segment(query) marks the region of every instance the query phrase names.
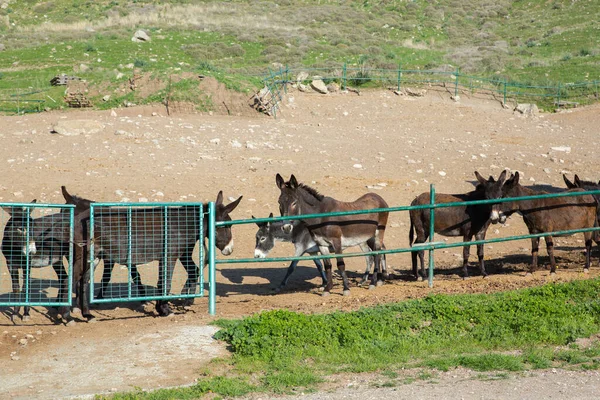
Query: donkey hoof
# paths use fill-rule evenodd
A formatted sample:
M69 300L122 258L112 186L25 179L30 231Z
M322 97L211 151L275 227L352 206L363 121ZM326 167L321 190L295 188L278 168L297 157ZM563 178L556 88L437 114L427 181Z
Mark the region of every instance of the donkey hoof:
M323 291L321 295L322 297L326 297L330 295L330 292L328 291Z
M349 296L350 294L350 290L343 290L343 296Z
M373 290L377 287L375 285L371 284L369 286L369 290Z
M423 279L420 275L418 278L417 276L417 281L419 282L423 281Z
M583 272L584 274L588 274L589 273L589 269L585 268L584 268Z
M525 277L531 277L532 275L532 273L531 272L527 272L525 275Z
M382 280L378 280L376 284L377 287L383 286L384 282Z
M29 321L30 320L30 316L29 315L25 315L22 317L22 321L25 322Z
M324 292L325 291L325 287L322 286L318 288L319 293L320 292Z

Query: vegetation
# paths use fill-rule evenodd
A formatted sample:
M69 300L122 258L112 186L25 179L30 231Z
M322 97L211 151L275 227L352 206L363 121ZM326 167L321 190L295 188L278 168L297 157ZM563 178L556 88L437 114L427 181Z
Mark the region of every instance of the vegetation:
M165 83L170 76L198 72L228 82L237 90L252 90L261 83L256 77L279 64L295 67L340 67L343 62L361 67L361 78L369 77L369 70L380 68L431 69L459 69L464 73L532 84L549 84L600 80L598 65L600 61L600 9L594 0L560 1L466 0L411 1L389 0L290 0L255 2L235 0L225 2L180 0L165 2L154 0L59 0L39 1L9 1L8 7L0 9L0 41L6 48L0 61L0 90L28 87L49 89L48 95L57 102L47 100L47 106L61 107L62 88L48 88L48 81L58 73L77 74L89 82L89 95L96 105L103 105L101 98L107 94L117 98L127 92L127 80L135 73L154 74ZM153 40L148 43L131 42L131 38L136 29L145 29Z
M294 389L311 390L327 375L352 372L381 371L384 386L408 383L415 379L431 380L437 370L446 370L460 366L477 371L500 371L492 379L502 378L502 372L555 367L589 369L600 369L600 344L595 340L584 346L576 339L587 338L600 332L600 280L584 280L561 284L548 284L540 287L494 294L460 295L433 295L422 299L362 309L355 312L307 315L283 310L266 312L236 321L223 320L218 322L223 328L216 336L231 346L233 358L216 362L210 371L226 371L222 373L209 372L195 385L189 388L161 390L147 394L138 393L117 395L115 399L142 398L195 398L210 391L225 396L241 395L253 391L288 392ZM408 379L395 372L405 368L415 368L415 374Z

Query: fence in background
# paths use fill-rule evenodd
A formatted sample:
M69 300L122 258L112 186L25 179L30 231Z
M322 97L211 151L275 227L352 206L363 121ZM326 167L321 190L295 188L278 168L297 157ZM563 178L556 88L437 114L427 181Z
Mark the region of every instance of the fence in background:
M420 70L402 69L400 64L397 69L379 69L363 67L351 67L344 64L336 68L294 68L282 67L278 70L269 70L268 75L263 78L265 85L273 92L279 94L286 89L287 85L299 83L306 84L316 77L320 77L325 83L338 82L343 90L349 87L358 87L368 84L376 84L399 91L409 86L416 87L438 88L457 96L462 93L471 95L482 94L494 97L505 104L510 100L518 102L534 102L543 108L548 109L567 108L594 102L599 99L600 80L583 82L540 85L527 84L509 81L505 79L478 77L460 73L459 68L453 71L437 70ZM301 73L306 73L306 78L298 79ZM273 96L275 100L280 99L281 95Z
M45 101L45 92L41 89L33 89L29 88L23 89L4 89L0 90L0 112L7 112L21 114L25 113L40 112L44 109Z
M2 241L2 253L6 262L0 270L0 306L66 306L71 305L72 282L71 278L73 269L73 228L74 206L70 205L37 204L29 203L0 203L5 212L0 217L0 221L4 227Z

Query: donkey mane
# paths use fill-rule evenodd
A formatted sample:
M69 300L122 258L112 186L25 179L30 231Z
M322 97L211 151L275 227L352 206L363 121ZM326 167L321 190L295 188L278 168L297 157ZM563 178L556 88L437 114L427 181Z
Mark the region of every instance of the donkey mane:
M303 189L318 200L318 201L322 201L324 199L324 195L320 194L317 190L305 184L301 183L298 186L298 187Z

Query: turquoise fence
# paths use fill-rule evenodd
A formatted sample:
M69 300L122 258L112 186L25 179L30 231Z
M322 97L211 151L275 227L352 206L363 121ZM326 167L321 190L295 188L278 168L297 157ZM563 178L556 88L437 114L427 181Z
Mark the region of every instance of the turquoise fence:
M73 238L74 206L61 204L7 203L0 203L4 211L0 220L3 226L2 249L3 261L0 265L0 306L66 306L71 305L73 258ZM44 268L52 264L54 271ZM13 278L17 286L13 289Z
M453 71L435 70L403 69L399 64L397 69L386 69L368 68L364 66L350 66L343 64L338 67L320 68L296 68L282 67L277 70L269 70L263 81L274 95L272 101L276 103L281 100L281 93L285 91L288 84L302 83L306 84L316 77L322 79L325 83L338 82L342 89L367 85L378 85L399 91L409 86L414 87L426 87L432 89L437 88L448 92L455 96L461 93L490 95L505 104L510 100L522 102L535 102L543 109L554 109L564 107L575 107L580 104L590 104L598 101L600 80L572 83L561 83L542 85L527 84L510 81L506 79L479 77L461 73L459 69ZM299 73L305 73L309 76L304 80L298 80Z
M434 256L435 249L441 249L519 240L549 236L567 235L600 230L600 227L587 228L513 236L465 242L447 243L434 241L434 230L435 218L434 209L440 208L486 204L496 204L508 202L560 197L567 197L589 195L600 195L600 190L579 192L564 192L521 197L446 203L435 203L435 188L433 183L430 187L430 204L411 206L403 206L380 209L358 210L346 212L328 213L266 218L261 218L216 222L216 226L220 227L241 224L252 224L279 221L302 220L325 217L355 215L360 215L383 212L395 212L430 209L430 232L429 241L412 247L396 248L377 251L345 253L341 255L334 254L313 256L293 257L277 257L257 259L256 258L218 259L214 260L215 264L227 264L269 262L283 262L297 260L301 261L306 260L355 257L379 254L397 254L425 250L429 251L429 286L433 288Z

